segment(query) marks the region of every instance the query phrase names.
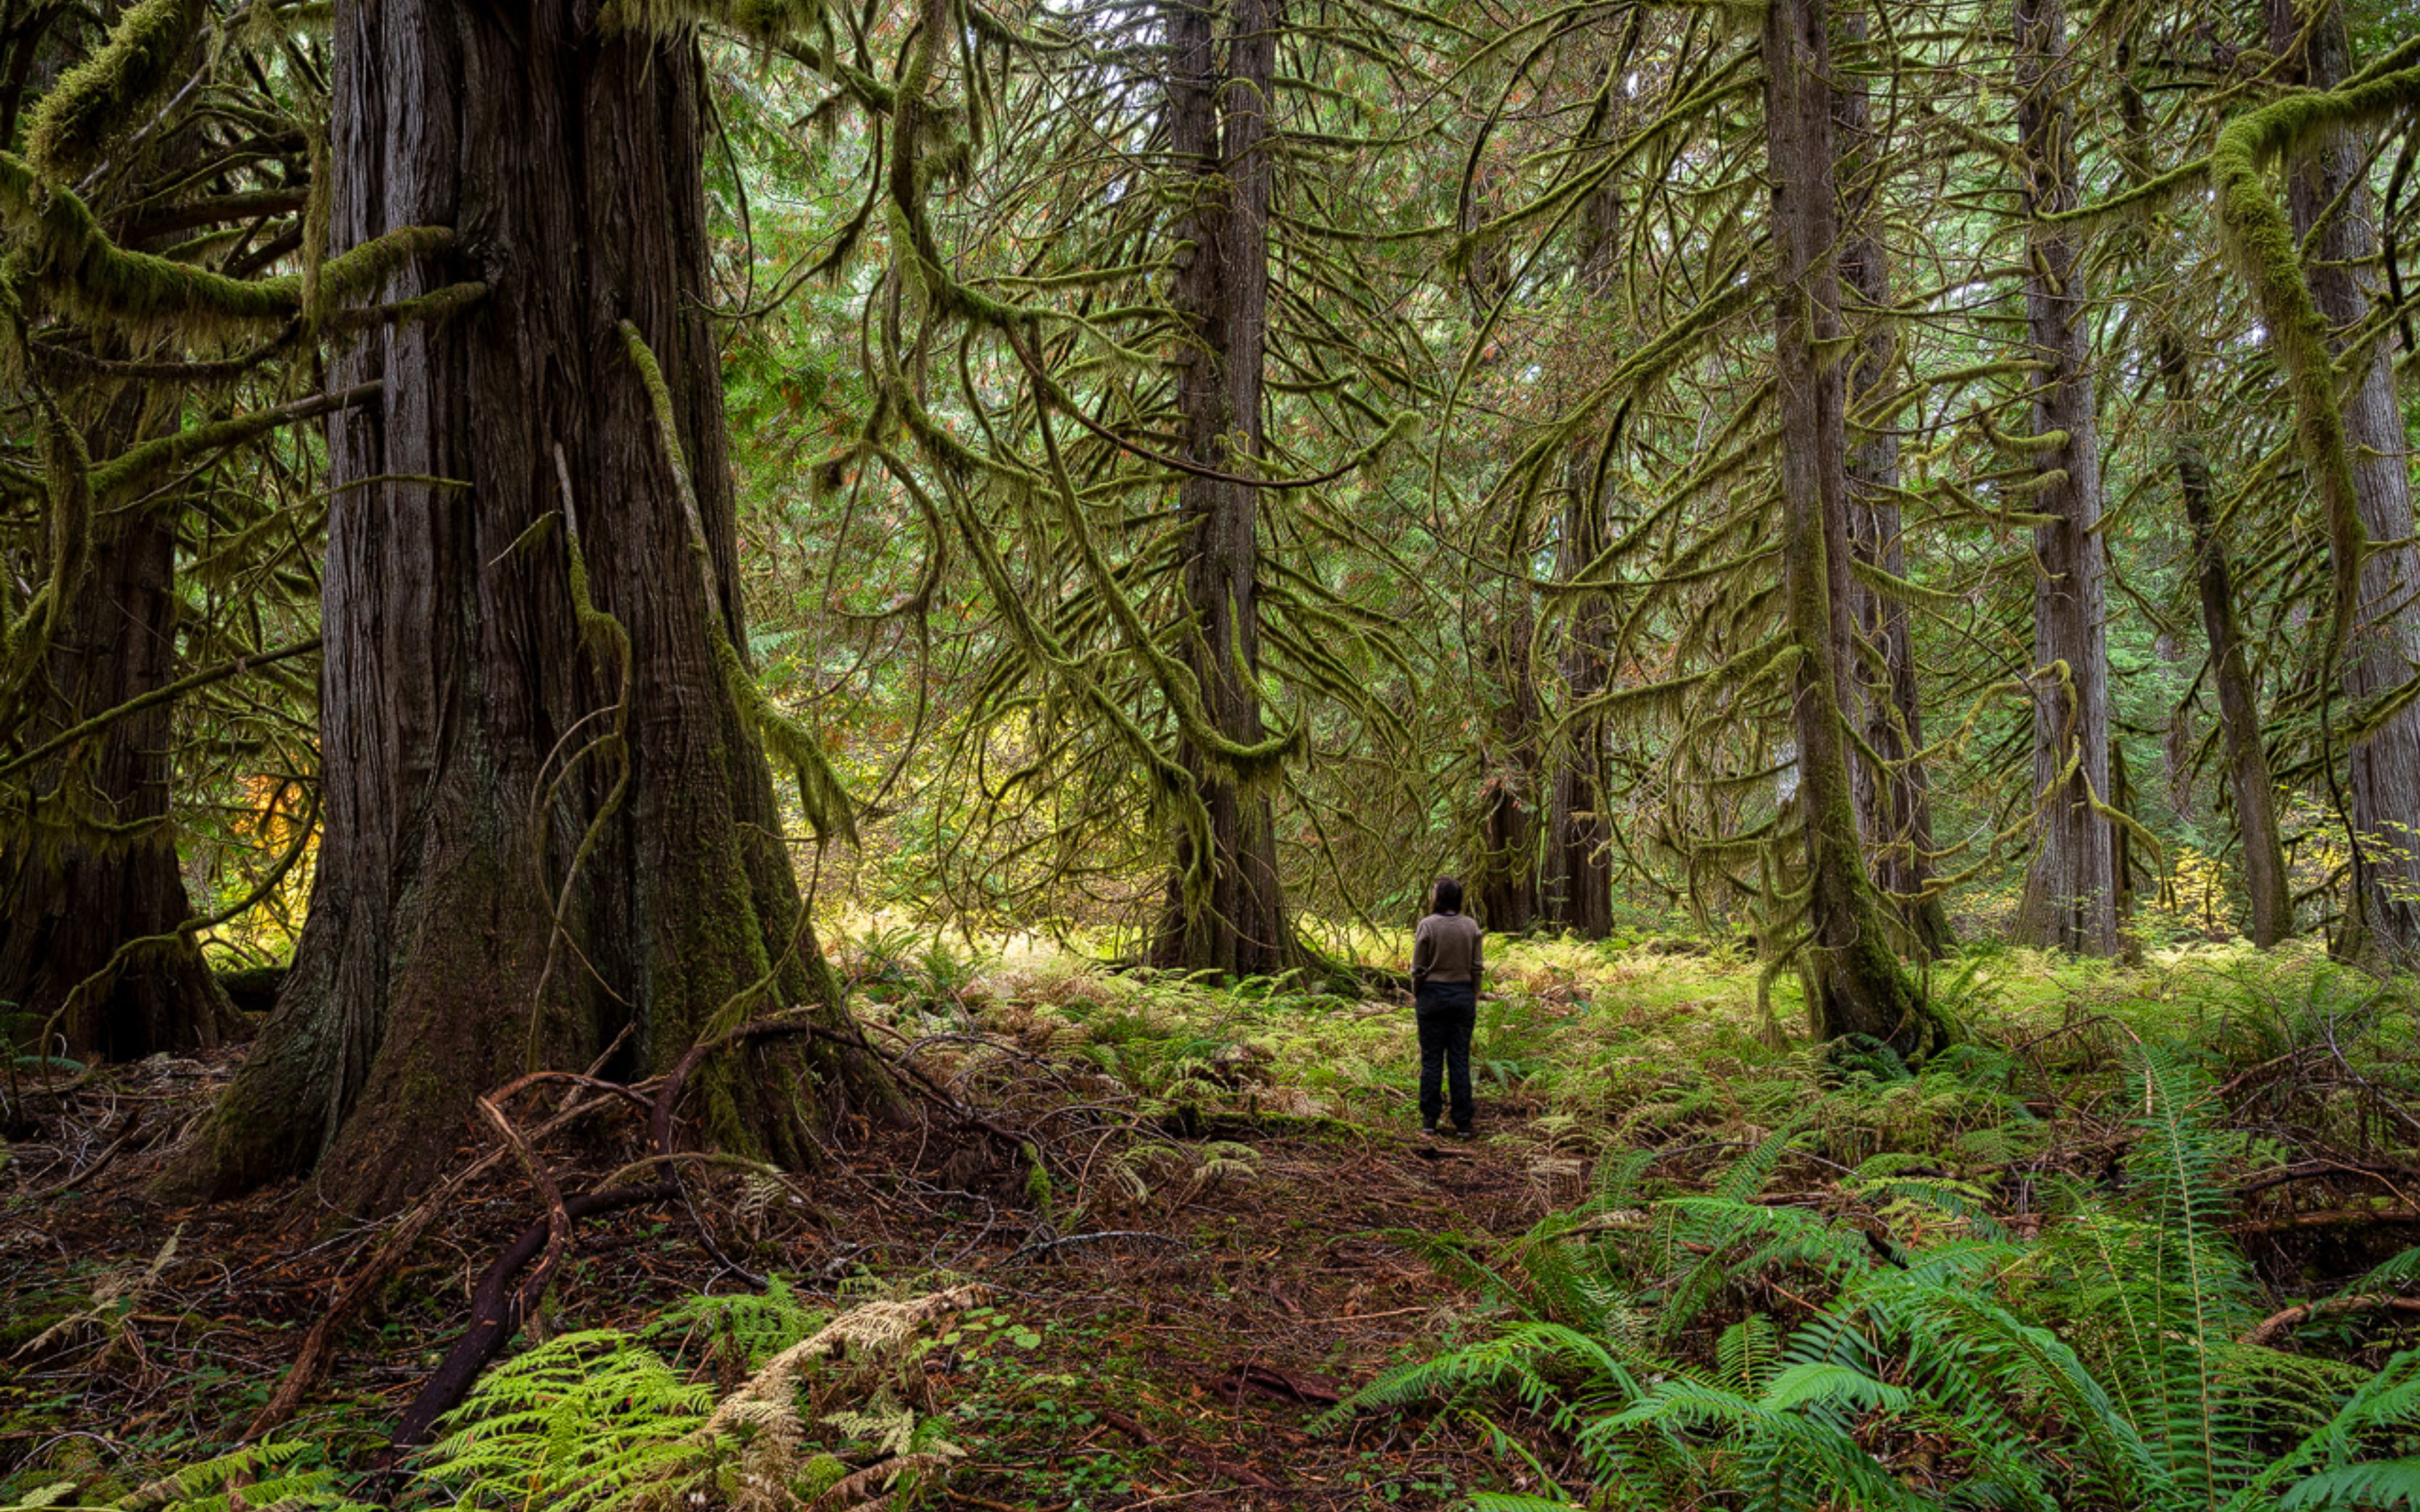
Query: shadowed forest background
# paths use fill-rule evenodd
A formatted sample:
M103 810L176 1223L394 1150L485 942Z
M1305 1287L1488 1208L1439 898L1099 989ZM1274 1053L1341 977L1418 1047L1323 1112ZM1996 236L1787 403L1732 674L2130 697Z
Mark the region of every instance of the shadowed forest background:
M0 0L0 1508L476 1507L2374 1507L2420 1505L2420 1010L2419 11L2405 0ZM1474 1146L1415 1138L1409 932L1447 873L1490 934Z

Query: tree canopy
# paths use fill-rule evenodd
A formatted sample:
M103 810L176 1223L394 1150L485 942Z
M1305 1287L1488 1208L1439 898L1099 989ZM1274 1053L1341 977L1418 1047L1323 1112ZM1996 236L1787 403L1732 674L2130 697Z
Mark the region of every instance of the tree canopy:
M1669 926L1751 937L1770 980L1801 982L1816 1029L1926 1049L1947 1036L1909 965L1986 934L2109 955L2175 931L2323 935L2346 956L2393 964L2420 942L2420 570L2411 508L2415 15L2397 2L1572 4L544 4L519 23L316 6L154 1L8 12L0 116L7 409L0 596L0 989L26 1039L123 1057L241 1033L218 966L297 964L280 1009L325 1140L373 1080L392 1012L411 961L425 938L433 993L495 980L481 1055L676 1054L661 995L706 959L734 883L680 877L723 823L763 925L696 1024L832 992L804 921L820 905L906 903L957 921L1081 933L1128 960L1236 976L1351 968L1359 933L1402 920L1451 871L1495 931ZM694 743L721 750L736 795L684 818ZM481 83L400 102L389 75L425 61ZM451 950L472 925L514 941L483 967ZM480 860L440 858L481 812Z

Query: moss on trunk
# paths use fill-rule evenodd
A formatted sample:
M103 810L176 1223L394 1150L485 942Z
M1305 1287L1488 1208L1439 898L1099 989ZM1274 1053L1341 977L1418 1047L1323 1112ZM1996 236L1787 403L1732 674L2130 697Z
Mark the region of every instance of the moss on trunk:
M1776 377L1781 429L1782 574L1797 762L1797 795L1806 848L1806 929L1810 1015L1823 1039L1866 1034L1908 1056L1924 1054L1947 1041L1947 1026L1926 1004L1898 960L1863 856L1855 811L1846 713L1851 647L1845 382L1840 363L1825 356L1843 341L1839 301L1836 172L1833 159L1828 21L1823 0L1774 0L1765 21L1767 133L1776 247L1781 260L1775 282Z
M411 224L457 224L461 239L426 252L385 292L402 300L475 273L489 298L470 315L364 342L338 362L339 381L382 380L381 401L334 422L322 706L327 831L298 959L258 1047L170 1184L188 1193L220 1194L318 1165L318 1191L355 1211L391 1207L423 1184L467 1135L475 1094L533 1067L581 1068L616 1043L606 1073L635 1078L666 1069L704 1035L796 1008L838 1029L847 1018L800 906L758 731L770 715L747 697L718 349L708 321L700 147L702 72L692 39L599 30L584 0L546 0L514 25L473 0L432 0L411 26L367 0L344 0L336 15L337 252ZM888 1079L838 1044L731 1050L699 1073L690 1111L721 1146L790 1164L812 1157L806 1124L839 1099L889 1105Z

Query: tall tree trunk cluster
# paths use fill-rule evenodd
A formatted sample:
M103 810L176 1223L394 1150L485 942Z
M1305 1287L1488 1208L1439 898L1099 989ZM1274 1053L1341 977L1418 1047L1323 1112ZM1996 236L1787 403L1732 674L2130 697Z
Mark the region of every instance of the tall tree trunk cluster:
M2237 829L2253 941L2263 949L2274 946L2292 932L2292 909L2274 783L2262 737L2257 684L2238 615L2232 568L2214 507L2214 486L2198 416L2194 371L2184 337L2171 313L2162 308L2151 315L2149 349L2167 399L2172 435L2170 453L2179 496L2192 545L2194 586L2205 635L2208 674L2219 705L2225 783ZM2170 799L2181 817L2192 804L2190 697L2173 712L2163 744ZM2138 184L2151 177L2149 118L2144 92L2131 73L2119 85L2130 177ZM2155 644L2164 661L2183 662L2178 637L2163 631ZM2133 64L2132 39L2120 48L2120 65Z
M1855 763L1857 810L1876 879L1914 951L1941 955L1952 943L1946 907L1932 887L1934 845L1930 794L1920 758L1924 738L1910 613L1904 603L1853 580L1856 702L1866 747L1880 760ZM1842 221L1838 270L1858 346L1848 383L1852 412L1880 400L1891 386L1898 347L1892 322L1890 264L1878 226L1870 104L1862 66L1838 69L1832 97ZM1908 572L1896 490L1900 483L1899 438L1886 426L1858 436L1853 428L1847 462L1851 546L1856 561L1896 580ZM1862 48L1868 39L1868 14L1860 9L1840 16L1837 26L1846 45Z
M1581 712L1569 718L1556 740L1544 866L1540 888L1544 917L1585 938L1602 938L1611 931L1611 832L1606 720L1585 709L1609 684L1614 621L1612 606L1602 593L1580 594L1568 609L1558 663L1559 692L1567 706ZM1587 570L1607 545L1606 499L1590 475L1596 448L1590 446L1575 455L1558 542L1558 576L1569 581Z
M41 747L140 698L153 702L88 732L37 768L23 811L10 816L11 841L0 845L0 1001L50 1032L44 1051L63 1045L71 1056L132 1061L157 1053L215 1049L244 1027L184 928L194 917L179 868L170 816L174 706L160 696L179 672L179 616L174 569L183 490L104 513L95 523L90 575L68 606L66 624L49 644L36 695L13 734L23 748ZM85 455L109 459L178 428L178 412L143 383L101 381L78 396ZM125 245L178 240L183 232L146 232L133 202L154 179L174 183L195 157L189 131L171 131L147 161L151 170L95 208ZM14 44L20 70L9 85L0 142L14 141L18 101L42 34L59 16L0 28ZM120 337L98 332L86 339L92 357L122 360L138 354Z
M1491 774L1479 873L1484 880L1479 918L1492 930L1516 931L1542 921L1590 940L1612 933L1612 825L1606 719L1590 705L1612 685L1614 606L1601 590L1573 594L1550 625L1551 668L1546 681L1560 718L1550 733L1533 656L1536 621L1528 585L1533 541L1508 540L1507 572L1521 598L1503 654L1487 664L1504 712L1503 747L1520 754L1518 799ZM1598 474L1606 438L1584 432L1562 457L1561 510L1553 526L1556 580L1568 585L1593 567L1608 542L1606 480ZM1618 177L1590 194L1576 217L1575 264L1579 283L1594 305L1616 307L1623 208ZM1609 136L1615 114L1606 100L1591 125L1590 136ZM1528 511L1515 511L1514 521L1527 525ZM1635 18L1628 45L1637 39Z

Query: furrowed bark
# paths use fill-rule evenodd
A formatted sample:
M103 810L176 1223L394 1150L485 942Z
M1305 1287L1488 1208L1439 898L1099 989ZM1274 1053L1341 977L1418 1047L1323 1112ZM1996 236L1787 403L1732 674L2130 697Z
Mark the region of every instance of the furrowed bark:
M171 824L174 705L163 695L178 674L176 554L183 494L101 509L95 518L87 573L43 657L36 690L0 755L31 755L93 718L146 697L153 703L67 740L59 752L27 764L23 802L0 850L0 999L52 1026L76 1056L132 1061L156 1053L211 1050L241 1035L246 1026L211 976L196 940L179 931L193 917ZM59 395L69 411L83 410L85 455L104 467L147 441L177 433L179 409L142 384L102 378ZM159 141L100 213L130 242L146 232L123 207L147 184L189 173L201 138L180 127ZM112 334L61 332L76 354L105 362L133 355ZM52 23L29 21L37 36Z
M2373 706L2412 676L2420 662L2420 551L2415 551L2407 438L2396 390L2391 345L2381 339L2358 362L2341 392L2343 440L2364 542L2356 544L2331 531L2331 552L2358 551L2358 598L2339 663L2335 729L2359 725L2346 754L2345 798L2356 837L2353 924L2343 946L2407 962L2420 948L2420 702L2376 719ZM2348 333L2371 314L2373 291L2368 268L2379 251L2373 204L2363 172L2366 155L2356 131L2334 125L2314 132L2291 153L2288 177L2291 224L2302 247L2312 302L2329 329L2328 351L2344 361ZM2355 70L2340 7L2325 2L2316 12L2287 0L2268 0L2271 42L2289 81L2324 90L2342 85ZM2352 577L2339 559L2338 578Z
M1929 783L1916 753L1925 743L1909 607L1853 581L1854 626L1864 652L1853 660L1863 739L1885 764L1855 763L1857 810L1877 881L1914 951L1938 957L1953 944L1945 904L1931 888L1933 839ZM1844 224L1839 249L1839 278L1862 332L1849 382L1851 409L1861 409L1891 383L1896 356L1887 251L1873 228L1872 137L1869 94L1862 71L1839 69L1832 95ZM1857 560L1900 579L1908 575L1900 510L1893 491L1900 482L1899 440L1888 427L1852 440L1848 455L1851 547ZM1838 24L1844 39L1857 45L1867 39L1867 15L1861 10L1842 16Z
M1776 349L1781 469L1782 560L1798 770L1796 799L1803 815L1809 886L1807 966L1813 1017L1823 1039L1867 1034L1910 1055L1929 1051L1947 1037L1889 949L1885 922L1859 845L1845 723L1852 640L1845 383L1840 363L1824 355L1843 340L1837 263L1838 235L1830 94L1828 20L1823 0L1773 0L1765 19L1766 125L1776 249Z
M1274 90L1277 20L1266 0L1234 0L1222 37L1212 7L1181 2L1168 7L1170 143L1174 159L1192 167L1192 210L1178 237L1194 244L1181 260L1171 295L1188 347L1177 383L1187 459L1215 471L1243 474L1261 451L1264 347L1267 332L1268 217L1274 166L1266 112ZM1216 754L1187 741L1179 755L1208 814L1207 835L1181 829L1152 958L1160 966L1247 976L1282 971L1300 957L1280 887L1272 811L1265 788L1244 780ZM1249 747L1265 738L1259 687L1258 496L1252 487L1189 473L1179 484L1179 512L1189 523L1183 575L1185 600L1193 621L1185 654L1215 729L1226 740Z
M212 978L194 939L177 932L193 917L169 821L173 706L163 702L111 723L43 764L32 781L31 824L0 855L0 998L47 1021L54 1015L72 1055L134 1061L152 1054L212 1049L241 1034L243 1024ZM177 674L174 511L146 508L107 512L97 524L91 571L46 659L45 693L13 742L31 748L62 730L166 686ZM134 950L110 969L128 942L156 940Z
M340 0L335 18L334 251L406 224L456 227L450 257L424 256L392 282L390 300L473 277L490 293L467 317L370 332L334 364L336 386L382 379L381 400L332 422L322 707L326 826L308 919L288 980L259 1044L168 1186L191 1195L224 1194L318 1164L323 1195L356 1211L388 1208L427 1181L464 1134L477 1091L524 1069L585 1065L629 1029L604 1072L627 1080L670 1066L704 1033L798 1003L838 1024L841 996L803 917L764 751L750 730L723 648L744 646L718 354L709 322L701 162L701 67L692 39L601 27L588 0L540 0L507 13L472 0ZM759 1048L722 1060L700 1083L708 1139L788 1165L812 1158L810 1061L827 1096L884 1098L887 1079L843 1049L798 1059Z
M2063 0L2015 0L2017 116L2029 227L2026 302L2031 357L2045 365L2034 378L2032 437L2062 436L2061 443L2029 451L2034 475L2026 507L2056 520L2035 531L2034 768L2037 810L2034 843L2016 933L2027 943L2104 957L2118 950L2117 847L2112 823L2102 811L2111 795L2103 545L2098 532L2102 498L2084 276L2076 230L2038 219L2072 209L2079 204Z

